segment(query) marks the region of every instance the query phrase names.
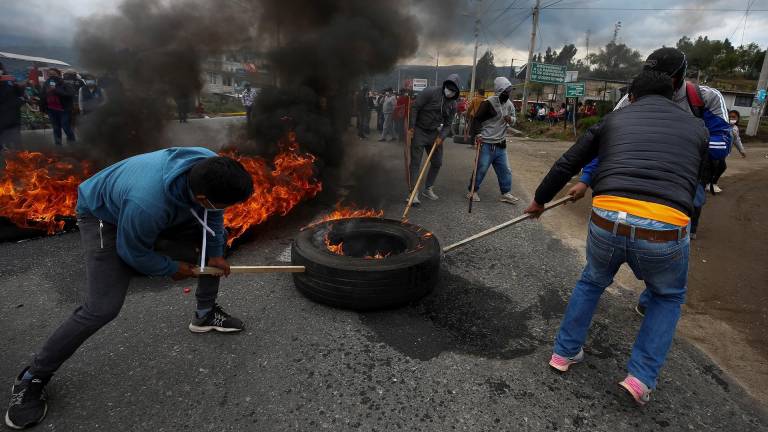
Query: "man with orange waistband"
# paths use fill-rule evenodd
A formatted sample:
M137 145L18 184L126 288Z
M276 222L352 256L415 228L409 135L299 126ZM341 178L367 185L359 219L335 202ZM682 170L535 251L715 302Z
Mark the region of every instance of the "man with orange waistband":
M537 189L534 200L525 212L538 217L547 203L591 160L599 155L600 163L592 178L593 206L587 237L587 264L573 292L561 324L549 365L564 373L571 366L584 360L583 346L596 307L603 290L610 285L620 266L626 262L638 278L645 281L650 300L627 367L628 375L619 384L636 403L647 403L671 344L686 292L690 241L689 228L695 191L706 159L709 135L704 122L672 102L673 86L671 77L658 72L644 71L633 80L630 92L631 105L610 114L586 132L554 165Z

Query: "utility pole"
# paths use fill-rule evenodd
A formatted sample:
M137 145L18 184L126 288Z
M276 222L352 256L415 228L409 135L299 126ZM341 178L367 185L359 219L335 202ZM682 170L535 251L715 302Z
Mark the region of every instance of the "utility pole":
M438 79L439 61L439 51L437 51L436 56L435 75L435 86L439 86Z
M540 0L536 0L536 4L533 10L533 24L528 57L528 63L526 67L526 75L523 93L521 108L523 112L523 118L525 118L528 112L527 106L528 90L531 74L533 53L535 46L536 36L539 17Z
M478 15L477 10L479 10L479 0L478 1L478 5L476 12L475 21L474 36L475 40L472 69L469 99L471 100L474 96L475 92L476 68L477 64L477 57L479 41L479 30L480 20Z
M589 59L589 51L590 43L591 29L588 29L586 33L586 59Z
M397 87L396 91L399 92L402 87L401 86L401 67L398 67L398 74Z
M753 102L751 113L746 131L746 135L751 136L757 135L760 122L760 117L763 111L765 104L765 93L768 86L768 49L766 49L766 54L764 58L760 75L758 82L755 98ZM762 91L763 96L762 101L758 98Z
M515 59L513 58L511 59L510 68L510 81L515 78L514 67L514 63Z

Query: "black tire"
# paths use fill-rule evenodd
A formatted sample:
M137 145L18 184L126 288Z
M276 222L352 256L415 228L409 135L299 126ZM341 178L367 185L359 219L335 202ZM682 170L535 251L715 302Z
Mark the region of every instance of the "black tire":
M294 283L300 292L313 301L336 307L355 310L368 310L392 308L420 299L431 291L438 282L440 266L441 249L438 240L426 230L418 226L394 220L374 218L358 218L325 222L302 231L293 243L291 254L292 265L306 266L306 272L294 274ZM403 248L404 252L392 255L383 259L366 259L361 257L337 255L327 250L323 239L329 229L334 244L341 240L364 236L380 238Z

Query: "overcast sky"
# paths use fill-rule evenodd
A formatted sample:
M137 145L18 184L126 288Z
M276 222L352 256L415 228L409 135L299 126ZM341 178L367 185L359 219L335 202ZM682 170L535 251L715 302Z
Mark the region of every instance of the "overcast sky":
M542 0L539 33L536 42L537 52L551 46L558 50L565 43L574 43L579 50L577 59L586 55L586 33L591 30L590 52L594 52L610 40L616 23L621 21L618 40L640 51L644 56L654 49L663 45L672 46L683 34L693 37L705 35L712 39L723 39L727 37L735 44L756 42L764 49L768 43L768 0L622 0ZM402 63L434 63L434 52L440 50L440 64L470 64L473 45L473 16L478 9L481 20L480 53L489 47L494 51L497 65L508 64L513 57L517 66L525 62L530 38L531 24L530 11L536 0L453 0L458 4L453 21L444 23L445 35L441 41L423 40L417 56ZM119 0L25 0L3 5L3 12L0 18L0 42L11 43L18 39L39 39L55 45L70 44L78 17L113 11ZM745 20L745 10L749 4L752 10ZM629 9L660 9L638 11Z

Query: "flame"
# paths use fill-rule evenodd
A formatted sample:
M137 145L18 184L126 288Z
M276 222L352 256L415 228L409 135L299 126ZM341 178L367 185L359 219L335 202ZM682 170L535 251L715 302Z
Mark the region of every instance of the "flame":
M330 239L329 234L330 236L330 231L325 234L324 238L324 242L327 249L332 253L337 255L344 256L343 246L343 242L339 242L338 244L333 244Z
M21 151L7 153L4 170L0 175L0 216L4 216L19 227L43 229L50 235L62 230L66 223L60 217L74 217L77 200L77 187L85 179L91 175L91 165L87 160L78 164L62 161L51 155L46 155L40 152Z
M291 131L279 144L280 151L273 160L274 170L270 170L265 159L241 155L235 152L230 152L222 154L240 162L252 176L254 185L254 194L246 201L227 209L224 216L224 221L229 233L229 244L246 232L252 226L262 223L275 214L285 215L301 201L313 197L322 190L322 183L314 178L314 163L316 159L313 155L300 152L295 134Z
M0 175L0 216L5 216L18 226L40 228L51 234L63 230L65 223L60 217L74 217L77 200L77 188L80 183L92 175L92 164L87 161L76 164L62 161L58 157L37 152L22 151L8 154L5 169ZM264 158L246 156L230 150L221 154L239 161L252 176L254 184L254 193L247 201L227 209L225 213L225 225L229 233L229 245L253 226L262 223L274 215L285 215L299 202L313 197L322 190L322 183L314 177L314 163L316 159L313 155L300 152L295 134L291 132L278 143L280 150L270 165Z
M344 219L369 217L380 218L384 217L384 211L367 208L355 208L355 205L345 206L340 202L337 202L333 211L320 219L310 224L306 228L314 226L324 222Z

